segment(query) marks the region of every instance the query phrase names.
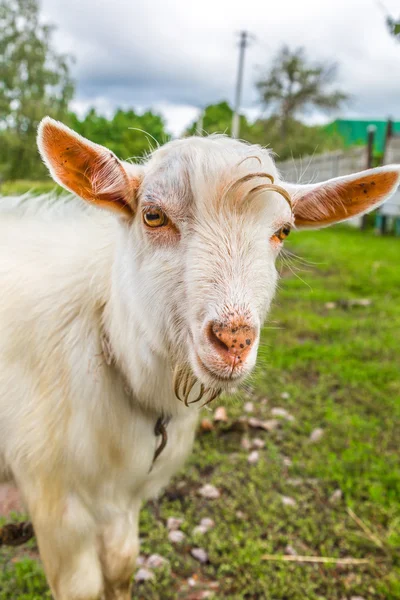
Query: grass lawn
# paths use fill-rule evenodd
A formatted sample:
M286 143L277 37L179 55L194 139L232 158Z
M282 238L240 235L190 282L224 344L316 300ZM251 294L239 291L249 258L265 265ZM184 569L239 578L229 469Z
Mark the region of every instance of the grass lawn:
M292 235L288 248L312 264L295 263L300 279L281 263L282 277L279 294L263 335L256 373L237 397L215 401L226 406L229 422L215 425L211 432L200 431L191 457L185 468L157 501L147 504L141 518L142 557L157 553L168 559L167 565L153 570L154 580L135 584L135 597L152 600L217 598L287 600L349 600L353 597L378 600L400 600L400 241L342 228ZM50 597L32 543L27 558L23 551L0 551L0 600L37 600ZM297 555L368 559L367 565L310 564L265 560L265 555ZM184 542L171 544L166 525L169 516L183 517ZM243 416L264 420L279 419L279 426L269 432L250 428ZM214 519L216 526L203 535L192 531L205 516ZM207 482L221 491L218 499L206 499L198 491ZM203 548L209 556L204 565L190 555L193 548ZM265 443L256 456L247 447L256 437ZM274 415L276 407L288 410L289 418ZM323 432L319 440L311 443L310 436L318 428ZM355 299L370 299L366 306L348 303ZM244 403L253 403L253 412L244 412ZM213 419L213 412L204 412L204 417Z

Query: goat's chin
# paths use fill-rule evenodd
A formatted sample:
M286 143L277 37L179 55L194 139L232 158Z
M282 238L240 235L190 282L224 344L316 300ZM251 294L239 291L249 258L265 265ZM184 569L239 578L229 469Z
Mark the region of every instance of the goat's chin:
M196 352L192 358L192 368L196 377L206 388L215 390L219 389L221 392L230 393L234 393L238 387L250 373L251 370L245 367L241 367L240 371L233 372L228 368L218 369L213 365L208 365L205 361L201 359Z

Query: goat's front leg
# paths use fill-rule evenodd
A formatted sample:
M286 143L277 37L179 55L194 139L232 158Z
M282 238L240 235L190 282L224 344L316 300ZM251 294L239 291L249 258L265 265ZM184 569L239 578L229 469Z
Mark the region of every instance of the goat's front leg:
M98 527L86 509L73 494L66 494L53 478L40 486L46 493L39 493L37 483L31 486L27 485L19 486L25 499L32 521L41 557L48 582L55 600L104 600L104 580L98 552L97 537Z
M132 577L139 551L138 524L140 503L138 503L127 513L119 514L108 524L103 526L102 530L100 546L100 558L102 566L105 585L105 600L131 600Z

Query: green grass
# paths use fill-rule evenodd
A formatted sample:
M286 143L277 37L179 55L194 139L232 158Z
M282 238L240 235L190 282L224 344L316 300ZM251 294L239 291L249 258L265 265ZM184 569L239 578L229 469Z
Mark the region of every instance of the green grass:
M349 600L353 595L375 600L400 600L400 458L400 380L399 376L400 292L400 241L338 227L328 231L293 234L289 248L313 263L299 273L303 283L284 266L281 288L263 336L256 373L241 393L225 402L231 423L199 435L190 461L157 502L147 504L141 515L142 555L158 553L169 559L169 566L156 572L156 580L135 586L137 597L148 600L191 599L186 580L194 575L198 584L193 590L213 590L214 598L286 600ZM10 560L15 554L0 552L0 600L18 599L35 600L44 597L46 585L36 560L27 558ZM272 407L285 407L295 418L271 433L256 431L240 432L240 423L230 426L243 412L243 400L255 403L254 416L269 420ZM284 554L288 544L302 555L367 558L371 564L363 566L314 565L264 561L263 554ZM257 464L250 466L240 443L242 435L262 437L266 444ZM166 524L168 516L183 516L186 542L177 547L168 542ZM213 517L217 526L201 538L191 533L202 517ZM199 487L208 482L220 488L221 498L208 501L197 494ZM208 552L210 562L203 567L190 556L190 548L200 546ZM380 546L349 516L349 507L381 542ZM316 428L323 428L325 434L318 443L310 444L309 435ZM371 305L348 307L344 300L370 298ZM344 496L337 504L329 501L333 492L340 487ZM297 502L295 507L283 506L281 496L290 496ZM339 302L335 309L325 308L326 302Z

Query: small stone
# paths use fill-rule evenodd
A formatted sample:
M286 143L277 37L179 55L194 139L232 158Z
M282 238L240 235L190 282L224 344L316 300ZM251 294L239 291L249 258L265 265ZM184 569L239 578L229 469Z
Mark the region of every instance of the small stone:
M283 458L283 462L284 466L289 467L291 467L293 465L293 461L288 457L284 456Z
M291 422L293 422L295 419L286 409L278 407L271 408L271 412L272 416L283 418Z
M216 487L211 484L206 484L200 488L198 493L203 497L209 499L216 499L220 497L220 492Z
M221 406L216 408L214 415L214 421L217 422L228 422L228 419L227 412L224 406Z
M193 557L201 563L205 565L208 561L208 555L206 551L204 549L200 548L192 548L190 552Z
M149 556L146 562L146 567L152 569L156 569L168 564L168 560L162 556L157 554L151 554L153 555Z
M358 596L352 596L351 595L350 600L365 600L364 597Z
M353 306L359 306L366 307L371 305L372 304L372 300L365 298L363 299L354 299L349 301L350 305Z
M249 418L248 423L251 428L260 429L262 429L266 431L272 431L276 429L279 425L279 421L275 419L263 421L259 419L255 418L251 417L253 418Z
M297 487L303 484L304 482L304 480L300 478L289 478L286 480L287 484Z
M282 392L281 394L281 398L286 400L290 398L290 394L287 392Z
M215 590L219 588L220 587L220 583L217 581L209 581L208 585L210 589L214 589Z
M254 417L252 417L248 419L248 423L251 428L261 428L261 423L263 422L259 419Z
M252 445L251 441L246 437L243 437L241 440L241 447L245 450L247 451L251 449Z
M267 397L263 397L265 398L261 399L260 403L263 407L264 406L268 404L268 399Z
M213 519L209 518L206 517L206 518L201 519L200 525L204 527L207 527L207 529L211 529L215 527L215 522Z
M325 304L325 308L328 310L332 310L336 308L337 305L336 302L326 302Z
M191 577L187 579L187 583L189 587L195 587L197 583L196 581L197 580L192 577Z
M247 519L247 515L242 511L238 510L235 514L238 519L243 520Z
M253 402L249 402L251 401L244 403L244 411L248 413L252 413L254 410L254 406Z
M311 486L316 486L319 482L319 480L315 478L288 478L286 481L288 484L297 487L302 485Z
M339 503L342 499L343 495L342 490L338 488L332 494L329 499L330 502L334 504Z
M211 420L207 418L203 418L200 425L200 429L204 432L209 432L213 430L214 428L214 426Z
M252 441L252 447L256 449L261 449L265 447L265 441L259 438L254 438Z
M168 517L167 524L168 531L177 530L180 528L184 521L183 519L179 518L172 517Z
M203 535L208 532L208 528L201 525L199 525L194 528L192 532L194 536L195 535Z
M315 428L310 435L309 440L312 443L316 443L320 441L324 434L324 430L321 428Z
M285 554L293 556L297 556L298 554L296 550L290 545L287 545L285 549Z
M154 579L155 577L154 573L148 569L146 568L140 568L135 575L135 581L139 583L142 582Z
M278 428L280 424L278 420L274 419L269 419L271 420L266 420L262 422L262 424L261 428L265 430L270 432L273 431Z
M359 305L364 306L370 306L372 304L372 300L370 299L360 299L359 301Z
M259 452L256 450L255 450L251 452L248 457L248 463L251 464L256 464L259 460Z
M185 534L182 531L178 530L171 530L168 535L168 539L173 543L179 543L183 542L185 538Z
M281 500L284 506L294 507L298 504L296 502L293 498L286 496L281 496Z

